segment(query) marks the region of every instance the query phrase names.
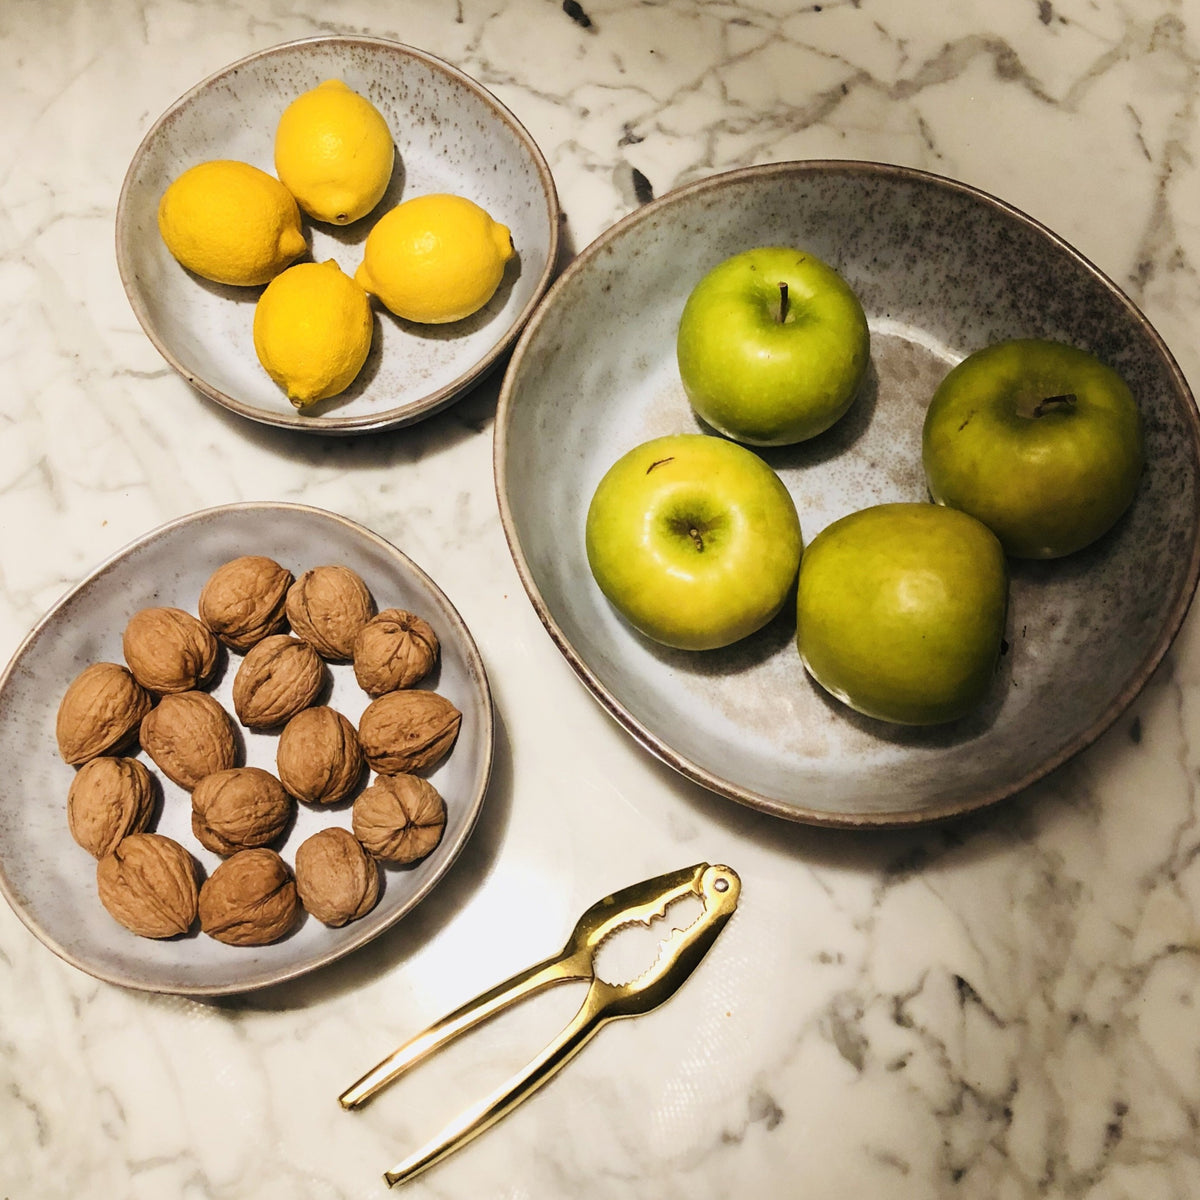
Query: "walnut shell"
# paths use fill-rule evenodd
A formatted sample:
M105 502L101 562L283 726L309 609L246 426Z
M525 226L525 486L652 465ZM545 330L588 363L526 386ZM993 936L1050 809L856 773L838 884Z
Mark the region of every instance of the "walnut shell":
M127 663L136 680L149 691L162 694L192 690L207 682L216 668L218 644L211 631L195 617L182 609L170 607L152 607L137 611L127 624L123 634L123 652Z
M355 801L352 812L353 834L371 854L378 859L402 864L416 862L435 850L443 835L446 821L446 808L443 798L428 780L411 774L380 775Z
M456 738L461 724L461 713L448 699L432 691L416 689L390 692L373 700L361 715L358 729L360 742L368 762L377 772L389 774L424 770L433 766L448 752Z
M198 783L192 793L192 830L198 841L209 850L227 856L243 849L267 845L283 835L294 813L295 803L275 776L259 768L247 766L230 768L207 775Z
M166 938L185 933L191 928L197 914L198 894L196 875L197 865L188 851L176 841L163 835L143 832L129 835L109 854L98 861L96 875L99 898L111 916L131 932L147 938Z
M422 618L405 610L390 608L379 613L360 630L353 647L353 670L359 684L370 696L378 696L397 689L410 687L426 676L437 662L439 643L435 630Z
M117 750L133 739L143 718L153 706L153 699L124 665L101 661L85 668L69 685L61 700L56 719L56 737L60 754L68 764L77 765L95 757Z
M379 893L379 868L375 859L347 829L335 826L320 830L308 838L298 847L295 857L295 872L297 891L303 907L316 919L331 927L339 927L363 916L375 906Z
M265 847L240 850L220 864L201 886L198 907L202 931L217 940L232 945L257 946L277 941L292 929L300 912L294 877L290 868L275 851Z
M239 666L233 682L232 695L235 712L244 725L253 729L264 729L282 725L298 712L314 702L326 681L326 669L321 658L310 645L286 634L276 634L265 638L249 650Z
M327 706L306 708L292 717L281 733L277 746L276 763L279 779L291 795L307 803L332 804L344 799L357 785L362 775L364 759L354 725L342 714Z
M327 565L310 569L296 579L287 593L286 614L294 634L314 648L324 658L337 661L349 660L353 655L355 638L375 612L374 601L364 581L354 570L340 565Z
M224 644L235 650L244 652L267 636L283 628L287 592L294 578L291 572L269 557L258 555L245 555L233 559L219 567L207 580L200 594L198 608L200 619Z
M236 754L234 727L228 714L216 699L207 692L190 691L166 695L143 719L140 729L141 744L147 753L169 779L190 792L206 775L234 766Z
M125 836L143 831L149 826L156 806L157 792L153 775L141 762L133 758L103 756L89 760L80 767L68 789L67 806L68 826L75 841L96 858L102 858L111 853Z

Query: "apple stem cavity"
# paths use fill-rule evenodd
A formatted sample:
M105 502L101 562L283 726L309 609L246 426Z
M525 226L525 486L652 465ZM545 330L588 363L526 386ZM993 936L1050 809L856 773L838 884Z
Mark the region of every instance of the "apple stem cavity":
M788 284L784 281L778 282L779 296L779 304L777 314L777 322L781 324L785 323L787 318L789 305L789 293Z
M710 528L702 518L684 515L672 519L670 523L672 531L675 535L688 538L692 544L697 553L704 553L706 549L705 534Z

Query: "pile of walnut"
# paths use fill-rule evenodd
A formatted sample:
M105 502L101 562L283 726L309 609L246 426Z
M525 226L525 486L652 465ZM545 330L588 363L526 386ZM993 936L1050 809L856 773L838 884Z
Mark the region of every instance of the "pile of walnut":
M303 910L334 928L367 914L378 901L381 863L414 864L438 846L446 823L445 800L423 775L448 753L458 734L462 714L437 692L414 688L434 667L440 647L434 630L419 615L393 608L378 612L362 577L345 566L318 566L297 577L268 556L246 555L225 563L210 576L199 597L198 616L167 606L135 612L123 633L124 663L95 662L71 682L59 706L56 731L61 756L78 770L67 795L68 823L73 838L96 859L99 900L118 922L137 935L160 939L190 932L198 919L202 932L227 944L258 946L277 941L297 925ZM199 844L224 858L209 876L181 842L150 830L160 803L154 775L135 755L138 744L163 775L191 794L191 828ZM276 773L240 764L235 720L208 690L219 663L219 642L242 656L232 682L235 718L250 730L278 730ZM290 867L277 850L299 805L326 806L351 798L370 768L376 776L352 801L351 828L325 827L299 844ZM327 683L327 662L351 662L356 680L371 699L356 725L332 707L316 703Z

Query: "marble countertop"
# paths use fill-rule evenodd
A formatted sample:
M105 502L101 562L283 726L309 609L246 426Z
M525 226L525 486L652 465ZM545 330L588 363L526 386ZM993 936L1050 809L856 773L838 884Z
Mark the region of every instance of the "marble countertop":
M696 976L662 1011L606 1029L545 1092L407 1189L414 1196L609 1200L767 1196L1113 1200L1200 1197L1200 616L1194 612L1150 685L1101 741L1039 785L984 813L937 828L857 833L786 824L705 792L658 763L600 711L537 622L506 548L495 504L490 453L497 378L417 427L365 438L321 439L255 426L206 401L166 366L136 323L112 254L114 213L125 168L148 126L192 83L253 50L320 32L368 33L417 45L469 72L508 105L542 147L558 183L569 253L653 195L725 168L792 158L865 158L923 167L996 193L1067 238L1143 307L1194 384L1200 377L1195 321L1200 299L1200 0L1010 0L997 4L886 0L707 2L703 0L347 0L334 6L309 0L7 0L0 15L0 362L0 662L62 593L131 539L180 514L236 500L298 500L348 515L399 545L441 585L475 634L495 692L497 762L481 820L456 865L417 911L353 956L300 980L239 998L203 1001L135 992L99 982L57 958L0 905L0 1197L329 1199L386 1195L381 1173L544 1044L574 1010L580 993L547 996L441 1057L358 1113L342 1113L335 1097L395 1044L483 988L555 950L585 906L623 884L704 859L735 865L745 884L740 911Z

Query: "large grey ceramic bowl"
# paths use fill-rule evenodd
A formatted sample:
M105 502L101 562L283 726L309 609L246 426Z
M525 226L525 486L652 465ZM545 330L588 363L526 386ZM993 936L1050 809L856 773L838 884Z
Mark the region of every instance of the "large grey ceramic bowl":
M554 274L559 234L558 200L548 165L528 132L496 98L457 68L418 49L374 37L324 36L278 45L229 65L190 89L152 125L132 158L118 202L115 249L121 278L136 317L165 360L202 393L232 411L261 423L325 434L360 434L414 423L451 403L495 366L512 344ZM434 191L465 195L510 228L516 250L497 293L479 313L449 326L423 326L401 321L376 304L373 348L355 383L345 392L299 414L258 363L250 331L254 306L263 289L225 287L191 276L169 253L157 230L157 207L165 188L187 168L211 158L241 159L274 174L273 145L278 117L293 98L330 77L339 78L376 104L394 134L397 164L388 191L374 212L343 228L305 222L312 259L334 259L350 275L362 260L363 244L376 218L402 200Z
M896 825L946 817L998 800L1035 781L1095 739L1133 699L1164 654L1188 608L1200 563L1200 435L1194 397L1163 342L1126 295L1060 238L1002 201L944 178L885 164L834 161L785 163L734 171L684 187L636 211L589 246L558 279L519 341L502 386L495 437L496 482L504 528L526 591L556 644L601 703L637 740L687 776L721 794L782 817L833 825ZM1148 465L1133 507L1115 530L1088 550L1058 562L1013 564L1007 650L987 704L957 724L910 730L859 716L822 692L805 674L793 644L793 612L734 648L697 654L666 650L635 634L610 608L590 578L582 537L587 506L601 475L625 450L656 435L702 429L686 402L675 363L675 330L687 294L708 268L737 251L772 242L804 247L837 267L861 297L872 331L872 365L865 392L838 426L805 445L763 453L791 490L808 541L836 517L879 501L928 499L920 459L920 433L927 400L946 371L969 351L1018 334L1056 338L1090 349L1118 369L1129 382L1145 417Z
M432 580L400 550L362 526L321 509L283 503L246 503L204 510L156 529L115 555L68 593L31 631L0 678L0 752L5 766L0 788L0 889L25 924L60 957L99 978L143 990L199 995L242 992L287 980L342 957L392 926L422 900L450 868L476 823L489 781L493 748L493 717L488 680L473 638L452 604ZM449 755L428 775L447 803L447 826L438 849L415 866L383 870L380 901L368 915L337 930L308 917L283 941L259 948L227 946L197 932L162 942L139 938L118 925L101 906L96 893L94 859L74 842L67 827L66 797L74 772L57 754L54 722L63 691L78 672L94 661L122 662L121 634L131 614L144 606L169 604L195 612L199 591L213 569L245 552L266 554L297 574L309 567L338 562L359 571L380 608L400 607L425 616L441 640L440 666L423 684L450 698L463 714L461 732ZM189 794L166 780L143 752L138 755L162 783L161 805L153 828L183 843L207 873L221 860L194 840ZM290 864L297 846L315 830L333 824L350 827L349 801L325 808L302 805L278 850ZM329 664L329 687L320 699L356 722L367 702L348 664ZM274 771L277 733L239 730L242 744L239 762ZM231 688L240 656L223 651L212 693L232 713Z

